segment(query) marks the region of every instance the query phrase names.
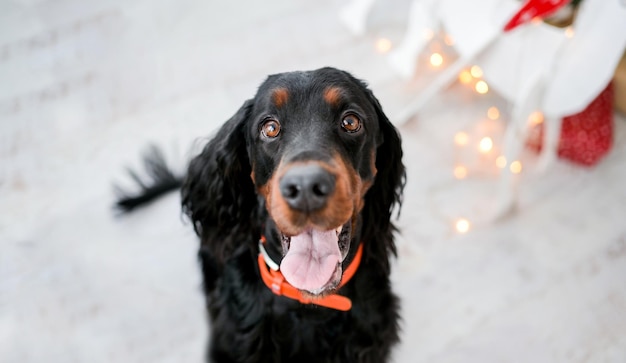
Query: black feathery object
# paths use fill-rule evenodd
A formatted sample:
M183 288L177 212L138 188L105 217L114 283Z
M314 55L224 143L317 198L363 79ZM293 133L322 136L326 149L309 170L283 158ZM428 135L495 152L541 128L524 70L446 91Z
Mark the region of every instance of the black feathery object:
M165 193L179 188L182 184L182 178L175 175L169 168L165 160L162 150L155 145L151 145L143 155L143 164L147 177L143 178L138 175L136 171L128 168L128 173L140 189L137 193L132 194L117 185L114 186L118 197L115 207L119 212L124 213L129 212L136 208L152 201Z

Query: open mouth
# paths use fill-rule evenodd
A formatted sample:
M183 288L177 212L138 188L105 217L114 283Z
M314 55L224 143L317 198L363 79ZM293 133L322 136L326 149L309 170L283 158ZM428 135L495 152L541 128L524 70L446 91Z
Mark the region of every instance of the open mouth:
M342 264L349 251L351 236L351 224L349 220L347 223L334 229L323 231L313 228L308 228L296 235L290 236L282 235L282 246L284 256L280 266L280 270L285 278L292 286L316 296L334 291L341 281L342 273Z

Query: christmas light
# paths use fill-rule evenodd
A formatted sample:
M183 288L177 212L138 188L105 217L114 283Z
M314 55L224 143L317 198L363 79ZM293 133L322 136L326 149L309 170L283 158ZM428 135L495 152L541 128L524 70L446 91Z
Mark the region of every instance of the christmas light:
M459 179L463 179L467 177L468 172L467 168L465 166L459 165L454 168L454 174L455 178Z
M530 114L528 118L528 121L531 126L535 126L540 124L543 123L544 119L544 116L542 112L540 111L535 111Z
M574 35L574 30L572 26L568 26L565 31L565 36L568 38L572 38Z
M519 174L522 170L522 165L520 161L513 161L510 165L509 167L511 172L515 174Z
M494 106L491 106L487 111L487 115L489 119L494 120L498 119L500 117L500 113L498 108Z
M471 82L473 78L469 70L463 70L459 75L459 81L463 84L467 84Z
M446 34L444 37L444 43L449 46L451 46L455 44L454 40L450 35Z
M468 142L469 138L466 132L457 132L454 137L454 141L457 145L462 146L466 145Z
M506 157L502 156L498 156L500 157L497 157L495 163L496 161L496 166L501 169L505 168L507 164L507 162Z
M480 140L479 145L479 151L483 153L488 153L493 147L493 142L491 138L489 137L484 137Z
M392 49L392 44L390 40L386 38L379 38L376 42L376 48L378 52L383 54L388 52Z
M467 219L463 218L456 220L455 227L457 231L457 232L462 233L462 234L468 232L470 228L470 223Z
M482 80L481 80L477 82L475 86L475 90L480 94L485 94L488 92L489 88L486 82Z
M470 74L475 78L480 78L483 76L483 72L481 68L479 66L475 65L470 68Z
M434 67L440 67L443 63L443 58L441 54L436 52L430 56L430 64Z

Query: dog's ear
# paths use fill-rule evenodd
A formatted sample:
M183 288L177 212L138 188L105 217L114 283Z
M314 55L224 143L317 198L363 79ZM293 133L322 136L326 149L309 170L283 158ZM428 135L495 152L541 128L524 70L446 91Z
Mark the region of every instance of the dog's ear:
M251 224L256 220L252 214L256 212L257 201L253 184L250 177L251 167L247 153L244 126L250 114L253 102L249 99L221 128L213 139L209 141L200 154L191 160L181 193L183 210L192 220L196 232L202 239L201 251L207 252L218 266L223 265L226 256L230 255L238 243L243 243L249 239L250 231L259 227Z
M372 241L365 241L367 246L374 248L383 245L378 251L372 251L374 256L380 256L380 266L389 272L389 257L396 254L396 250L392 235L396 228L391 221L393 210L398 207L398 213L402 203L403 190L406 182L406 173L402 159L403 155L400 136L397 130L384 113L380 103L368 88L367 95L376 112L380 128L379 143L376 152L376 163L377 173L374 183L365 196L365 206L363 211L364 233L364 239L372 239ZM374 240L382 238L384 242Z

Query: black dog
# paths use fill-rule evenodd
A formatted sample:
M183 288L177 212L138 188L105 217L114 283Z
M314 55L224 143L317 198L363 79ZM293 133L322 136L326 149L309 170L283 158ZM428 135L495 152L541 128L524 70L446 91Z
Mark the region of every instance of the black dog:
M345 72L330 68L272 75L261 85L255 97L245 102L235 115L223 125L217 134L191 162L182 185L182 206L201 239L200 256L212 331L208 360L216 362L386 362L398 337L398 301L389 287L390 257L396 253L393 237L394 227L390 220L395 205L400 204L405 178L400 137L365 84ZM154 185L143 185L142 195L122 198L117 206L129 210L180 184L157 157L148 163L155 180Z

